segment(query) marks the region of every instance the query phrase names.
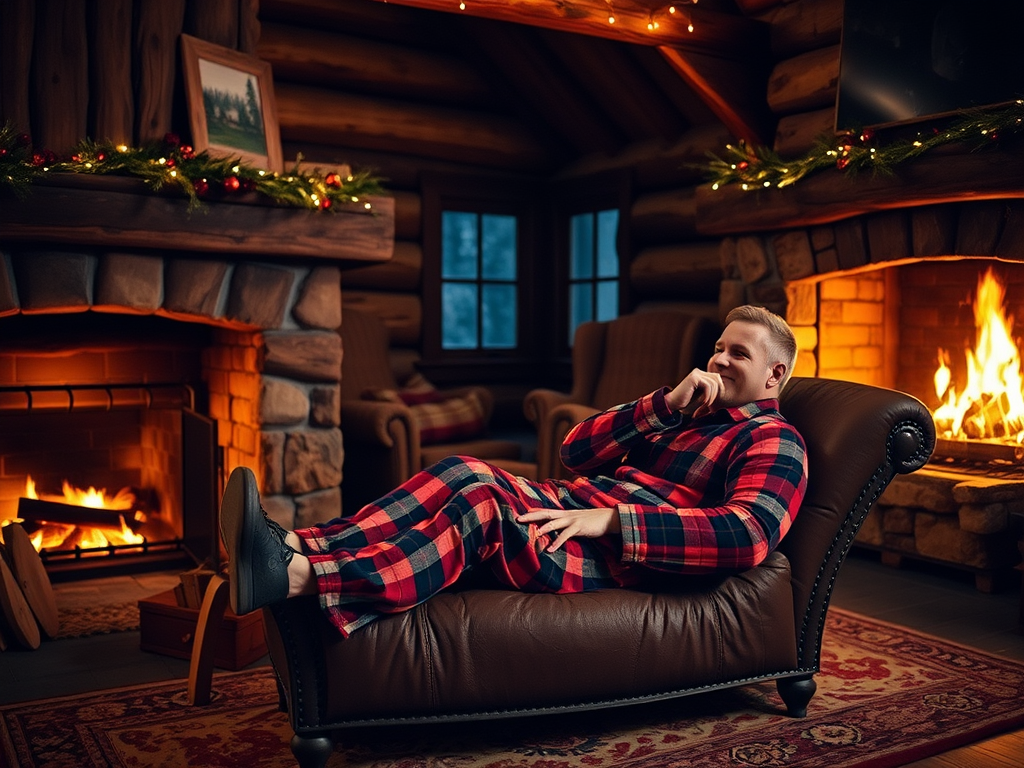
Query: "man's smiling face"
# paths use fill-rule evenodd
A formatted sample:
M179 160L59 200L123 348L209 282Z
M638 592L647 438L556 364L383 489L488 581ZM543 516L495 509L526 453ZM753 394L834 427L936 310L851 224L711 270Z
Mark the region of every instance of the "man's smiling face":
M723 383L723 390L714 407L736 407L758 400L774 396L773 386L778 384L778 376L773 366L777 361L769 360L768 351L770 339L770 331L762 325L741 321L734 321L727 326L715 346L715 352L710 358L707 370L720 376Z

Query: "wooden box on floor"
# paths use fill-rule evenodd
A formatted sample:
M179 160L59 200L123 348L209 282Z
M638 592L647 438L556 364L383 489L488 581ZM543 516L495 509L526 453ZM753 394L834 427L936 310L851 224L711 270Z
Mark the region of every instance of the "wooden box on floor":
M167 591L139 601L140 621L140 646L142 650L190 660L200 610L179 606L173 591ZM243 668L267 654L262 613L258 611L239 617L228 608L221 622L214 652L214 666L235 671Z

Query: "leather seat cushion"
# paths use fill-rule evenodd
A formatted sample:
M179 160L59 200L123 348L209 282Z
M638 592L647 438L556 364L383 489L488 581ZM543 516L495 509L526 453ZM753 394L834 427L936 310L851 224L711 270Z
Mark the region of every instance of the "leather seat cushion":
M606 590L570 595L525 594L501 589L461 588L436 596L411 611L380 619L343 640L318 613L315 599L304 606L311 613L305 629L318 626L327 661L317 678L326 688L322 724L356 720L545 708L626 699L736 680L794 668L797 664L794 613L789 561L777 551L762 566L731 576L658 578L656 587Z

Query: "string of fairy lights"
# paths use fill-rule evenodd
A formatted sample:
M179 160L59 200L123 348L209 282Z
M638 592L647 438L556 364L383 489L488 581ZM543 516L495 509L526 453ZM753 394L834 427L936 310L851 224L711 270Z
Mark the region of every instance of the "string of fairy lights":
M737 185L745 191L787 187L814 173L833 168L851 175L863 172L893 175L897 166L944 145L956 144L971 151L977 151L1021 132L1024 127L1024 99L1018 99L1011 103L991 108L966 110L953 117L946 125L917 131L914 136L883 142L878 132L870 130L856 130L820 136L806 154L800 157L785 159L766 146L751 146L743 142L727 145L722 157L708 152L709 162L701 166L713 191L729 185Z
M699 0L680 0L680 2L650 9L647 16L646 28L650 32L654 32L660 29L662 19L676 17L684 18L688 33L694 33L694 25L691 18L682 11L678 6L685 5L696 5ZM613 0L604 0L607 10L607 23L613 25L619 22L622 17L616 12ZM458 7L460 11L468 11L473 0L459 0Z
M82 141L66 156L59 156L51 151L34 149L29 135L14 130L9 123L0 128L0 191L7 190L22 198L28 193L33 182L49 175L67 173L76 174L126 176L141 179L153 190L176 189L187 198L190 211L200 208L208 201L221 200L248 193L256 193L279 205L321 211L358 207L371 212L374 205L365 198L383 193L381 181L368 172L342 174L301 168L301 155L292 170L285 173L272 172L235 158L211 156L207 151L197 152L173 133L166 134L162 140L135 147L109 142Z

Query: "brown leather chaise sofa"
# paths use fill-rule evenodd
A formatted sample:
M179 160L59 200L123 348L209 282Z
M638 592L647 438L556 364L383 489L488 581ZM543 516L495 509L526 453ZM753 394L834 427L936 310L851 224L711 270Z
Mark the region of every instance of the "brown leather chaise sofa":
M409 612L380 619L343 640L322 616L315 597L287 600L264 610L269 649L295 733L291 748L302 768L325 765L339 730L354 726L410 724L539 714L640 703L774 679L790 715L802 718L814 693L824 624L835 577L867 512L895 474L920 469L932 452L935 434L931 416L921 402L900 392L841 381L805 378L791 380L781 397L781 410L806 438L810 469L808 491L800 513L780 547L762 565L742 573L712 577L667 577L643 589L606 590L574 595L539 595L475 586L444 592Z

